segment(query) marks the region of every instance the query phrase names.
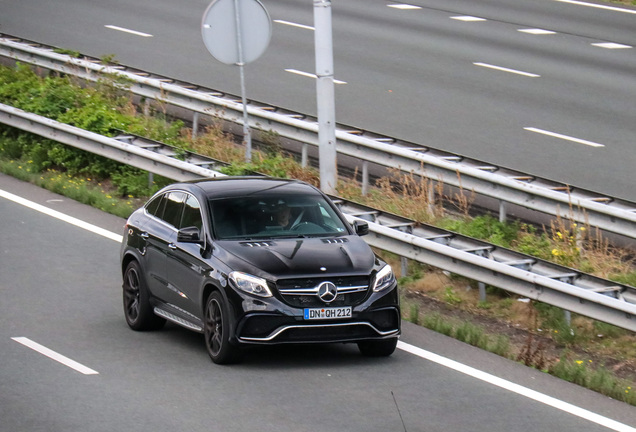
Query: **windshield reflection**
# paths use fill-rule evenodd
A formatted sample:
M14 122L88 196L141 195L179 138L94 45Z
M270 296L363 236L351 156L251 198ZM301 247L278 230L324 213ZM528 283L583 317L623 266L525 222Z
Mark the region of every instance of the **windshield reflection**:
M217 239L255 239L290 238L343 235L348 233L345 224L329 204L320 196L298 196L282 195L263 197L243 197L215 200L210 201L213 223L213 231Z

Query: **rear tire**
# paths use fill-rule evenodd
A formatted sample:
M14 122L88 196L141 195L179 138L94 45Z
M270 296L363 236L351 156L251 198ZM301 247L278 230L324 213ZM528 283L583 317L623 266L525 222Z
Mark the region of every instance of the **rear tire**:
M230 326L230 312L227 303L220 292L214 290L206 303L204 319L204 332L206 347L209 355L213 362L217 364L228 364L235 363L241 360L242 356L241 350L230 343L229 339L231 331Z
M392 338L390 339L358 342L358 347L361 353L366 356L373 357L386 357L391 355L395 350L398 342L398 338Z
M166 320L154 314L153 309L149 302L149 295L145 281L139 265L137 261L131 261L128 265L124 273L123 282L123 304L126 321L130 328L137 331L156 330L161 328L165 325Z

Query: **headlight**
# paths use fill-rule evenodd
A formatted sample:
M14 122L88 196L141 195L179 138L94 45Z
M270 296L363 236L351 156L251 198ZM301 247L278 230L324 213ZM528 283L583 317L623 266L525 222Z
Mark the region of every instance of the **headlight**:
M391 267L387 263L376 275L375 282L373 287L373 291L378 292L383 290L387 288L394 282L395 278Z
M231 272L229 275L230 280L234 283L235 287L247 293L262 297L271 297L272 294L267 285L267 283L264 279L243 273L239 272Z

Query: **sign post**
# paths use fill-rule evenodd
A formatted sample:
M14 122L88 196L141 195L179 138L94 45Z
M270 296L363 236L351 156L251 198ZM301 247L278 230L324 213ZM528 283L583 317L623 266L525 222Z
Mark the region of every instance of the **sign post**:
M251 162L251 137L248 119L244 74L244 65L255 60L261 56L269 44L271 37L271 20L267 11L259 0L214 0L208 7L203 15L201 27L203 41L210 54L218 60L226 64L239 66L243 112L243 141L246 146L245 160Z

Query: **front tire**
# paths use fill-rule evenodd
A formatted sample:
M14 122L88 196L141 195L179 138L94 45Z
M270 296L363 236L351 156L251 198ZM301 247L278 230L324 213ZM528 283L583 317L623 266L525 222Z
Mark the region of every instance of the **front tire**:
M395 350L398 342L398 338L392 338L390 339L358 342L358 347L361 353L366 356L373 357L386 357L391 355Z
M139 265L136 261L131 261L128 265L124 273L123 290L123 304L126 321L130 328L137 331L156 330L162 328L166 321L162 318L154 314L153 309L149 302L149 295L145 281Z
M209 355L213 362L217 364L230 364L240 361L242 354L239 348L231 344L229 340L231 330L230 327L230 314L228 306L220 292L214 291L209 297L205 307L204 328L204 332L206 347Z

